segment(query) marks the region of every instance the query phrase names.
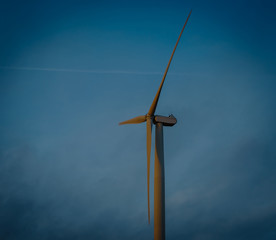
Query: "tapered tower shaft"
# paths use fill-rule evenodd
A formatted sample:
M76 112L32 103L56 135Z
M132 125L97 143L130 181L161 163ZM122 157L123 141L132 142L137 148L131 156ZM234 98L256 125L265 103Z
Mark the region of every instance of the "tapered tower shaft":
M164 162L164 158L163 135L163 123L158 122L156 123L155 140L155 157L154 180L154 240L165 240L165 181Z

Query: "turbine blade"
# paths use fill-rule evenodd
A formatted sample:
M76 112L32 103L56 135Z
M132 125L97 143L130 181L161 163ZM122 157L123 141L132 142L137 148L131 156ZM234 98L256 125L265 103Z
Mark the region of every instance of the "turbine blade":
M119 125L128 124L138 124L146 121L146 117L144 114L143 116L139 116L125 121L119 123Z
M150 116L154 115L157 105L162 88L164 82L171 62L176 49L179 41L186 25L191 14L192 10L191 10L182 29L179 36L175 46L174 48L171 56L167 66L160 85L156 95L153 101L148 113Z
M151 143L152 125L152 119L149 117L147 117L147 185L148 203L148 221L150 225L150 165L151 147Z

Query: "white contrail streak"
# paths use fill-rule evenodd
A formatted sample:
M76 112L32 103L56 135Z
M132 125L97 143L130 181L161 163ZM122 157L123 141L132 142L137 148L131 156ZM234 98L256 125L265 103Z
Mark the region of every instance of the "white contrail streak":
M22 67L4 66L0 66L0 69L7 70L12 70L35 71L39 71L58 72L68 72L83 73L87 73L106 74L117 74L144 75L161 75L164 73L160 72L139 72L135 71L115 70L99 70L79 69L65 69L51 68L31 67ZM187 76L189 74L177 73L171 73L171 75Z
M59 72L69 72L84 73L88 73L107 74L126 74L145 75L162 75L162 73L160 72L139 72L133 71L115 70L96 70L78 69L65 69L49 68L31 67L16 67L0 66L0 69L12 70L16 70L35 71L40 71Z

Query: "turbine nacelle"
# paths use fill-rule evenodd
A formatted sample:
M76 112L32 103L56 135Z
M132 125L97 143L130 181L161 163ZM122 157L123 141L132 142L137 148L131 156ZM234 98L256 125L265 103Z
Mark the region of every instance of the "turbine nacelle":
M152 116L148 114L140 116L128 120L123 122L118 123L121 125L128 124L137 124L142 123L147 121L147 119L154 124L158 123L162 123L165 126L172 126L176 124L177 123L177 119L171 114L169 117L157 115Z
M158 115L154 116L153 121L154 124L158 123L162 123L165 126L173 126L177 123L177 119L171 114L170 116L169 114L169 117L162 116Z

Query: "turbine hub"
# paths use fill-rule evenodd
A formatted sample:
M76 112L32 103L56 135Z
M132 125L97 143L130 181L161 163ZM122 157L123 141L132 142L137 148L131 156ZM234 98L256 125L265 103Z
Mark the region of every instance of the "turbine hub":
M165 126L172 126L176 124L177 123L177 119L171 114L170 116L169 114L169 117L157 115L154 116L153 121L154 124L158 123L162 123Z

